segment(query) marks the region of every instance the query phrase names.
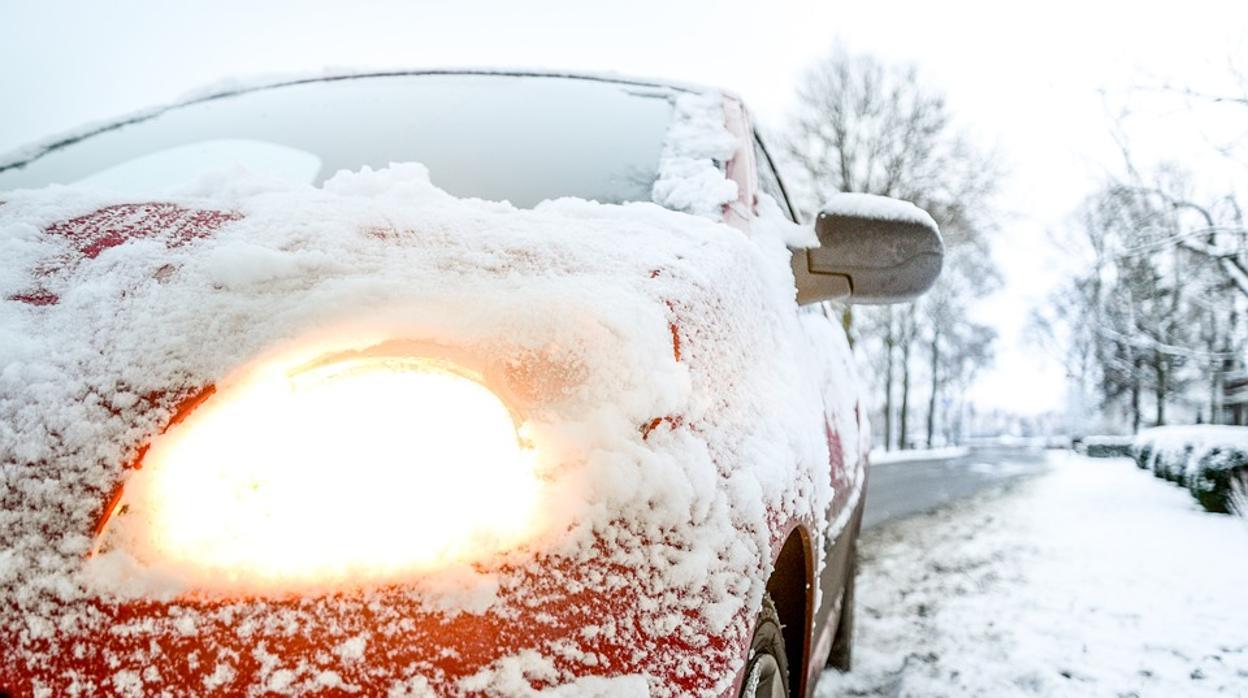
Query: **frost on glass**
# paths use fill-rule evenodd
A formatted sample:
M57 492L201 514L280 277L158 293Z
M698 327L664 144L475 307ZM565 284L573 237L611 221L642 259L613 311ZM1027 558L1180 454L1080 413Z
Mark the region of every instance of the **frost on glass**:
M298 182L320 183L340 170L381 169L392 163L419 162L428 167L434 185L458 196L504 201L527 209L546 199L573 197L607 203L650 200L677 90L590 79L472 74L374 76L292 84L208 99L170 108L54 149L23 166L0 170L0 191L88 181L105 186L126 181L114 175L100 182L102 172L122 170L150 176L153 161L160 164L162 177L145 176L157 192L195 183L199 177L232 165ZM313 157L319 160L320 168L308 169ZM169 153L184 157L170 162Z

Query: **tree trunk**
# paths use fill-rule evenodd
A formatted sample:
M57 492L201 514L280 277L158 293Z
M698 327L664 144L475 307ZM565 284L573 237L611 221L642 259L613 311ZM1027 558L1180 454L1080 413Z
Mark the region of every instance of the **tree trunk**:
M939 376L938 371L940 355L939 348L940 334L939 329L934 329L931 341L931 391L926 422L926 445L929 449L933 448L934 440L936 407L938 403L939 383Z
M902 343L901 364L902 376L900 413L898 443L900 450L906 450L910 445L908 441L908 419L910 376L910 356L911 338L907 336Z
M884 446L886 451L892 450L893 441L893 403L892 399L894 378L894 349L896 341L892 308L886 309L885 358L886 363L885 372L884 435Z
M1210 384L1209 407L1209 424L1220 424L1220 418L1219 399L1221 391L1221 361L1213 360L1212 367Z
M1167 396L1167 372L1164 360L1159 357L1154 363L1155 379L1155 404L1156 408L1155 419L1156 426L1163 426L1165 423L1165 404Z
M1141 382L1140 375L1142 367L1142 361L1138 356L1132 360L1131 395L1132 425L1132 433L1139 433L1142 421L1141 408Z
M1215 358L1210 362L1209 401L1209 424L1219 424L1219 400L1222 360ZM1209 314L1210 322L1210 340L1206 346L1211 353L1217 352L1219 346L1218 317L1216 310L1211 310Z

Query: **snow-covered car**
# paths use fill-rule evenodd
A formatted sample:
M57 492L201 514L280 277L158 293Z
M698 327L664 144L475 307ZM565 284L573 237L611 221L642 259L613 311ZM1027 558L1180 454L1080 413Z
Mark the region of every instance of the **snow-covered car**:
M894 302L920 295L938 276L944 247L932 218L906 202L838 194L811 225L801 225L740 100L715 90L612 78L515 73L427 72L341 75L225 89L33 146L0 167L0 332L0 692L27 695L810 695L821 669L850 662L854 562L869 442L847 338L823 301Z

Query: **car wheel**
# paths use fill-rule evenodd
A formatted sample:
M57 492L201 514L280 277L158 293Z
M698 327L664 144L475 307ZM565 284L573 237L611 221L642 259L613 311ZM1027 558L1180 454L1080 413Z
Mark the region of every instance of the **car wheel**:
M857 565L856 544L847 565L847 578L844 584L840 616L827 662L827 666L831 667L843 672L850 671L852 664L852 654L854 631L855 607L855 596Z
M787 663L781 626L775 606L770 597L766 595L757 621L751 646L750 656L740 694L741 698L786 698L790 695Z

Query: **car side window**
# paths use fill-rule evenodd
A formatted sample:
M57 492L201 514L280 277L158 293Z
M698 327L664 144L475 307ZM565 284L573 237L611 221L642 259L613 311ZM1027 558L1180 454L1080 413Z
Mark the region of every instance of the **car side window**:
M782 183L771 159L757 134L754 139L755 157L758 179L758 185L761 191L771 196L778 204L787 217L792 221L797 222Z

